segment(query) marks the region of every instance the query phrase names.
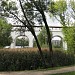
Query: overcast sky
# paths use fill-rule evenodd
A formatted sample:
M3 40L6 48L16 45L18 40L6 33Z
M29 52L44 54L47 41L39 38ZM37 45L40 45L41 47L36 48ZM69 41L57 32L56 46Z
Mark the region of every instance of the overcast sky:
M49 26L60 26L61 25L58 21L53 18L50 18L49 14L45 13L46 15L47 22ZM14 20L10 18L8 18L8 22L14 24L15 20ZM17 6L19 7L19 2L16 0L10 0L13 1L17 2ZM19 21L18 25L20 23ZM56 1L58 0L53 0Z

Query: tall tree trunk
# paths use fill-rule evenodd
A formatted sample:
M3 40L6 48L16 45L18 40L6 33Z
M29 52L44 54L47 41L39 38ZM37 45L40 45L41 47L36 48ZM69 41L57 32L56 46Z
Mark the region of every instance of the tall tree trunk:
M51 66L53 66L53 62L52 58L53 54L52 45L51 40L51 36L50 32L46 19L44 12L44 11L41 4L41 0L39 0L39 5L38 7L38 2L37 4L35 0L32 0L32 1L34 4L36 8L40 13L42 15L43 21L44 21L47 33L48 40L49 50L50 54L50 58Z
M24 17L26 20L28 25L26 25L26 23L21 22L26 26L27 26L27 27L33 35L36 41L37 45L38 48L43 62L45 66L46 66L43 54L39 43L36 35L31 23L29 21L25 13L21 0L19 0L20 6L23 13Z
M51 67L53 67L53 58L52 60L53 52L52 47L51 36L50 32L46 19L44 12L41 12L43 20L44 21L47 33L48 41L49 49L50 55L50 59Z
M36 35L35 36L35 31L34 33L32 32L33 35L36 41L37 46L39 50L41 58L42 58L42 62L44 66L45 69L47 67L46 64L43 54L42 49L41 51L41 47L39 43Z

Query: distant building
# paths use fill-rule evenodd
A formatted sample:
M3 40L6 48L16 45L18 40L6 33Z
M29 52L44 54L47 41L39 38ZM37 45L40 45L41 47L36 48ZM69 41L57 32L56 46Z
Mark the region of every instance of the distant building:
M11 42L10 48L18 48L16 47L21 48L18 46L16 46L16 39L20 36L26 36L27 37L29 41L29 45L25 47L33 47L33 44L34 38L30 31L26 31L28 30L27 28L25 32L23 28L23 31L19 31L19 29L18 31L19 27L16 28L15 26L12 30L11 35L13 39L12 44ZM62 42L62 48L66 50L67 50L67 44L65 40L64 42L63 36L64 38L62 31L62 27L58 26L57 27L53 26L50 26L50 29L52 33L52 42L54 46L56 46L60 47L60 46ZM40 31L40 27L35 27L35 31L36 35L38 35Z

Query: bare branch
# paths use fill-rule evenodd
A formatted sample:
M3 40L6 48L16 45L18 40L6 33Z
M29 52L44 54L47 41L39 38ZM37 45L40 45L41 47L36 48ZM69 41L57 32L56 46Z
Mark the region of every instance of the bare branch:
M32 26L29 22L29 20L28 20L24 11L24 9L22 5L21 0L19 0L20 5L25 18L28 23L29 26L27 26L29 30L30 29L33 33L34 31L34 30Z
M21 21L19 17L14 14L14 13L10 11L9 13L13 15L15 17L22 23L24 24L24 22L22 20Z

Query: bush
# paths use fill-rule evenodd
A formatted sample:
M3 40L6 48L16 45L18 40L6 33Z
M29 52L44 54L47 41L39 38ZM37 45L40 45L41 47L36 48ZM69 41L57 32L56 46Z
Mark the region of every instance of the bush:
M66 66L75 64L75 58L73 54L68 54L62 51L55 51L53 55L53 61L55 66Z
M11 50L13 51L9 50L0 50L0 59L1 57L0 62L0 71L10 71L25 70L29 70L41 68L44 68L44 66L39 53L38 51L31 51L27 50L29 51L21 50L13 50L15 51ZM66 52L60 51L54 51L53 55L52 59L53 57L53 65L54 67L61 66L73 65L75 62L75 60L74 55L65 53ZM51 64L50 65L49 52L47 50L43 50L44 57L46 61L47 66L49 67Z

